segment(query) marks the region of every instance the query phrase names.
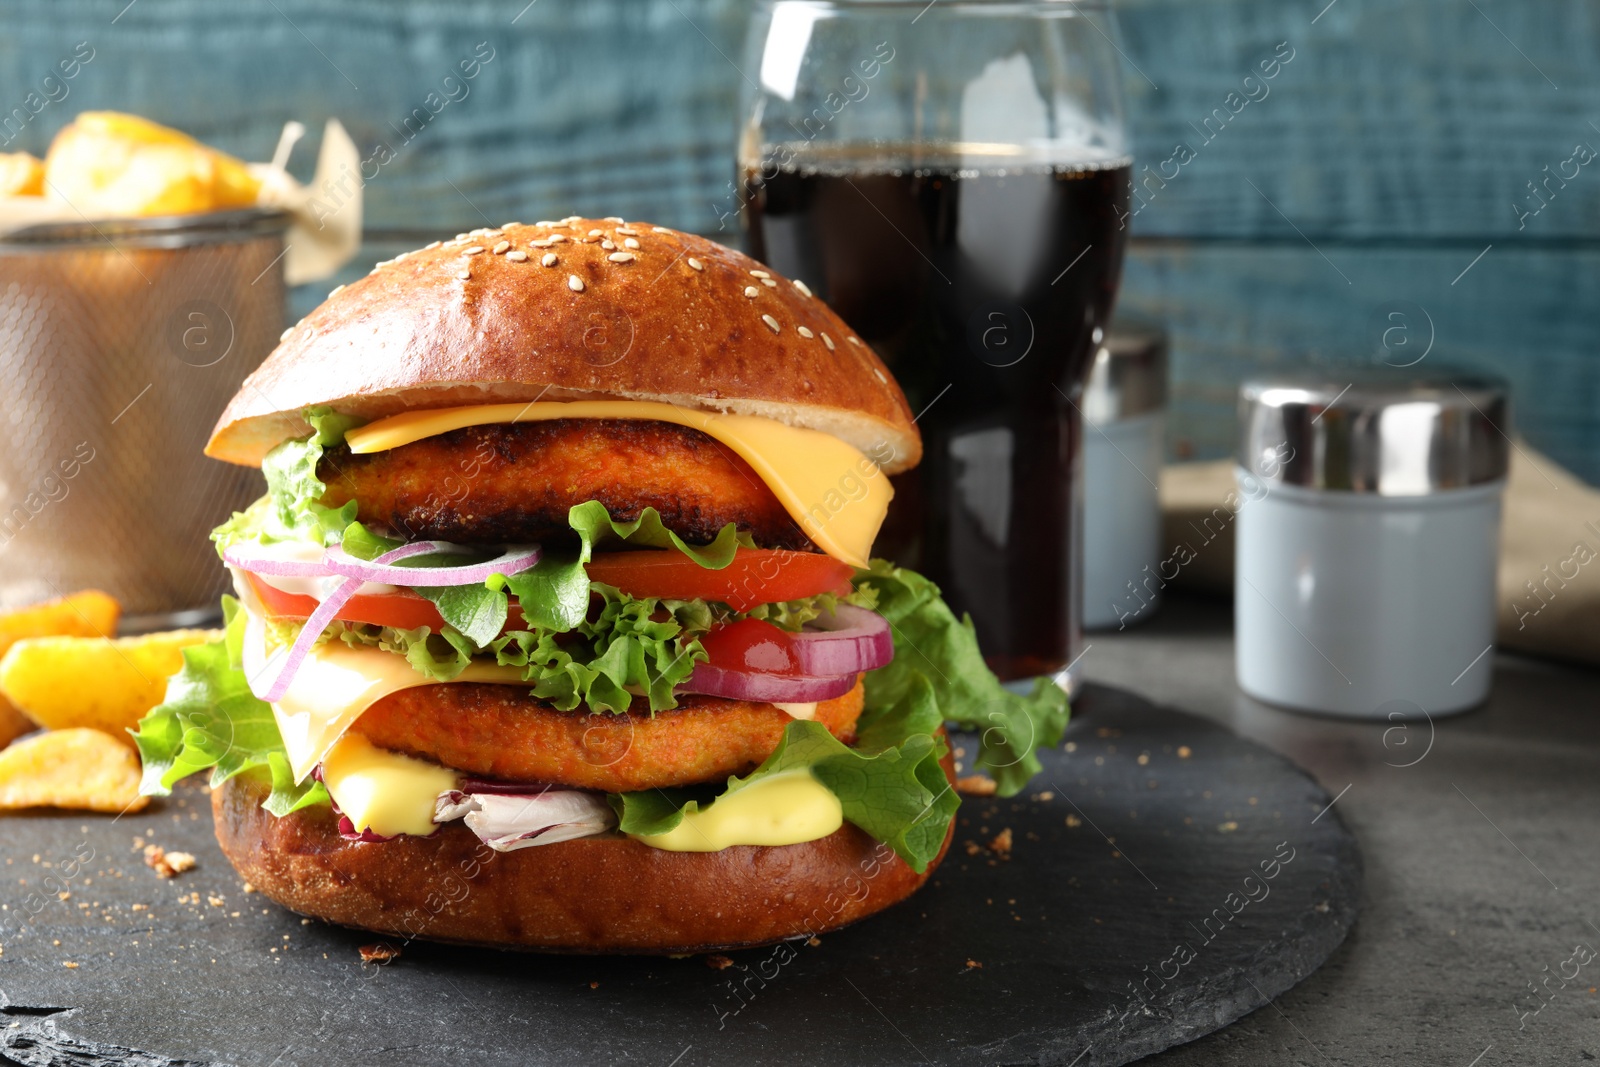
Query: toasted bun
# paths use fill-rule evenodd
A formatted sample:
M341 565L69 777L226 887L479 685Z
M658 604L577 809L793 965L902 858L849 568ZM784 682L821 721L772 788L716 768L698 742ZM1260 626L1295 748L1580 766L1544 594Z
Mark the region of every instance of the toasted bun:
M448 824L427 838L405 836L376 844L341 839L329 808L312 808L277 819L260 807L268 786L259 780L239 775L215 788L212 797L218 841L239 874L276 903L309 917L399 937L558 953L683 954L754 946L841 928L907 898L927 880L950 844L954 821L938 856L921 875L851 823L815 842L777 847L738 846L711 854L660 851L616 833L496 854L460 823Z
M402 255L338 291L296 326L245 383L220 418L205 453L236 464L257 465L274 444L305 433L302 410L318 404L370 419L413 409L534 400L615 399L663 401L698 409L762 416L835 435L862 450L892 474L919 461L922 445L903 394L880 360L822 301L748 257L700 237L614 220L572 219L549 225L510 224ZM530 244L554 236L566 238L548 248Z

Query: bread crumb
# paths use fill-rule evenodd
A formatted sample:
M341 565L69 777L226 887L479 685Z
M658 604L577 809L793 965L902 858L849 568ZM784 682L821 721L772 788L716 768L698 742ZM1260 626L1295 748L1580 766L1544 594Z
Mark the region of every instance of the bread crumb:
M956 779L956 789L962 794L972 796L994 796L997 790L997 786L993 779L983 775L969 775Z
M1230 833L1238 830L1238 822L1230 820L1219 824L1217 828L1218 832L1225 833Z
M1069 828L1079 828L1082 824L1082 820L1076 814L1068 814L1065 818L1065 825Z
M715 970L724 970L734 965L734 961L729 956L717 954L705 956L704 961L707 966Z
M967 840L964 844L965 851L968 856L977 856L981 851L981 847L975 841Z
M1053 791L1047 791L1036 794L1033 799L1037 802L1048 802L1053 801L1055 795Z
M1136 761L1138 765L1143 766L1148 765L1150 758L1148 753L1142 753L1138 756Z
M589 984L589 989L593 990L598 988L600 983L597 981L591 981Z
M385 964L401 956L401 949L389 943L383 942L378 942L360 946L358 950L362 964L374 963Z
M982 969L984 965L980 962L969 958L966 962L966 967L968 970L977 969Z
M243 892L247 894L252 894L256 892L256 889L252 883L247 881L243 882L241 887Z
M815 936L811 936L806 943L809 947L819 947L822 943L819 937Z
M70 969L78 969L80 965L76 962L68 961L63 961L63 967Z
M1178 746L1177 754L1180 759L1187 759L1192 755L1192 751L1188 745Z
M170 879L181 873L193 869L196 865L196 859L192 854L178 851L168 852L158 845L151 844L146 846L143 851L144 860L159 876Z
M988 842L987 848L992 852L1005 857L1009 857L1013 842L1012 832L1010 828L1004 828Z

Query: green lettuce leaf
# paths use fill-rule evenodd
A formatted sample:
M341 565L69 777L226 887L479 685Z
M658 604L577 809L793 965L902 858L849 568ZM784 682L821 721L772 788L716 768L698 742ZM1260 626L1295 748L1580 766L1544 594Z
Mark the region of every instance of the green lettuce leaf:
M327 488L317 475L317 467L326 449L342 443L345 433L363 420L331 412L328 408L309 408L304 417L314 432L304 439L283 441L267 454L261 468L267 482L268 494L215 529L211 535L219 553L230 545L247 539L267 542L303 540L321 544L331 544L356 517L357 505L353 500L336 509L319 503Z
M611 796L622 832L646 835L665 833L680 824L685 814L696 812L776 774L805 769L839 798L844 818L888 846L920 873L939 852L959 802L938 762L946 746L934 735L942 722L931 686L924 679L914 680L898 702L862 713L857 746L846 747L818 722L799 720L789 723L777 749L750 776L729 778L726 789L715 799L697 798L688 790L655 790Z
M974 766L995 778L1001 796L1015 795L1042 768L1035 751L1059 744L1068 720L1067 695L1048 679L1038 679L1030 696L1009 692L985 666L970 617L958 620L940 596L937 586L922 576L881 560L872 560L869 569L858 572L854 582L858 591L871 590L878 611L891 622L896 655L890 664L865 676L866 706L893 706L922 681L929 683L942 718L980 733L979 753Z
M278 816L328 800L322 785L311 778L296 786L271 707L251 694L240 661L245 617L236 600L225 596L223 603L227 626L225 639L184 649L184 667L169 680L165 701L142 718L133 734L143 765L141 792L146 795L167 795L179 779L209 768L212 787L240 773L260 773L270 778L271 790L262 807Z

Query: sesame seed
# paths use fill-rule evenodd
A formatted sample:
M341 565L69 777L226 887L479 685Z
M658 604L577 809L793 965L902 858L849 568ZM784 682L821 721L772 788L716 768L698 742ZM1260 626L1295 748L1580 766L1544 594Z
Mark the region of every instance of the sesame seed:
M813 297L814 295L807 285L802 281L798 280L794 280L792 284L804 295L808 297Z
M848 342L859 347L861 343L857 337L853 336L847 337Z
M458 242L466 240L470 235L467 233L459 233L452 239Z
M608 239L604 239L600 242L602 250L611 251L616 249L615 243Z
M576 275L569 275L568 282L568 288L575 292L580 292L584 290L584 282Z
M424 251L436 249L441 246L442 242L438 240L435 240L424 247Z
M617 233L629 236L637 235L638 231L624 226L616 228Z
M478 228L471 231L472 236L488 236L493 232L487 228Z
M814 337L814 333L808 328L804 326L799 326L797 331L803 338L810 339Z
M639 249L641 246L639 242L633 237L627 237L624 241L624 246L630 249Z
M346 285L342 284L330 291L329 296L330 299L344 290L345 286Z
M557 222L550 220L541 220L535 223L535 226L545 228L549 228L558 225Z
M688 265L694 270L698 272L703 270L703 264L697 259L693 257L688 257L687 260Z
M769 273L763 270L753 270L749 270L749 274L754 277L762 279L767 279L771 277Z
M619 251L611 254L607 257L609 261L616 263L625 263L633 261L636 258L632 252L623 252Z
M831 351L835 351L835 344L829 335L823 332L821 336L827 348Z
M566 242L568 239L565 235L559 234L553 234L547 239L550 244L554 244Z
M881 369L874 368L874 373L880 381L886 384L888 380Z
M568 225L582 220L582 216L572 215L562 219L563 223Z
M625 222L624 218L618 217L613 216L611 217L606 217L606 221L609 221L621 224Z
M772 279L768 278L766 279L762 279L763 285L769 288L776 288L778 283Z
M551 239L535 239L530 242L530 247L543 248L551 247L549 246L554 243Z
M780 332L780 326L777 320L769 314L764 314L762 317L763 322L775 333Z
M593 229L588 232L588 236L592 238L601 236L603 234L603 230L599 229Z
M472 245L462 250L462 254L469 256L483 253L486 250L480 245Z
M529 257L526 252L519 250L506 252L506 259L515 262L522 262L527 261Z
M280 343L286 341L294 331L295 327L292 326L283 331L283 332L280 336Z
M523 224L518 220L502 224L499 228L503 231L513 227L521 227Z
M558 257L553 253L546 253L541 259L541 264L546 267L551 267L556 265L558 261Z
M470 280L470 270L464 269L457 273L456 277L460 280Z
M744 295L749 298L754 298L758 296L761 290L753 286L749 286L744 289Z
M653 232L665 234L676 235L676 231L668 228L658 227L653 227Z
M510 241L501 240L492 248L492 253L497 255L505 253L510 247Z

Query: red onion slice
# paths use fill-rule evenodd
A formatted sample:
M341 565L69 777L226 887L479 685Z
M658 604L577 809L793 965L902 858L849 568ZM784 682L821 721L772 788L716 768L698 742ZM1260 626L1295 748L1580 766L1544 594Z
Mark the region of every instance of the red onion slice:
M239 542L224 548L222 555L227 563L251 573L276 577L320 578L329 576L331 572L320 556L313 560L299 560L286 558L284 545L270 546L255 542Z
M460 546L438 541L422 541L408 544L384 554L371 561L364 561L351 556L340 546L329 547L324 554L324 565L329 572L361 581L411 587L428 587L479 584L495 574L512 576L535 565L540 557L539 545L508 545L500 556L483 563L451 567L402 567L389 565L396 561L424 553L461 551Z
M856 675L852 673L837 677L801 676L735 671L703 663L697 664L690 678L680 691L741 700L769 703L808 703L832 699L849 692L856 685Z
M324 629L333 622L336 615L364 583L361 577L349 576L334 588L305 622L295 641L283 655L282 664L269 685L262 676L271 668L276 656L264 663L259 671L247 672L247 681L254 695L270 704L276 702L284 696L308 653ZM397 559L432 549L415 545L406 545L379 556L372 563L380 567ZM432 543L419 543L425 547Z
M891 661L894 653L892 634L888 620L873 611L852 605L839 604L832 615L819 616L798 633L790 635L792 649L800 667L810 675L821 677L834 677L878 669Z

